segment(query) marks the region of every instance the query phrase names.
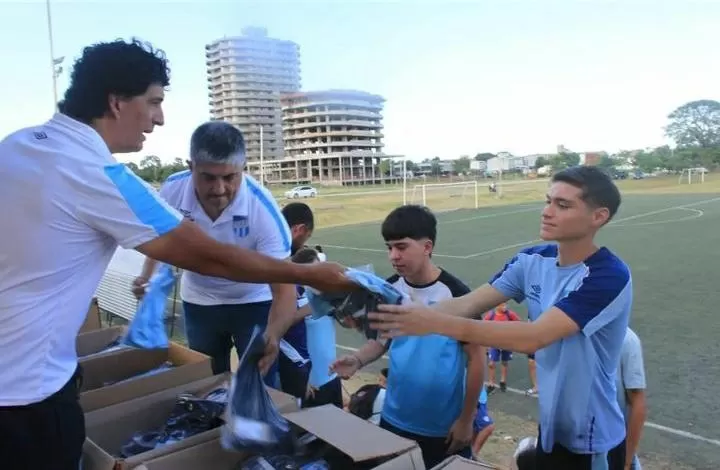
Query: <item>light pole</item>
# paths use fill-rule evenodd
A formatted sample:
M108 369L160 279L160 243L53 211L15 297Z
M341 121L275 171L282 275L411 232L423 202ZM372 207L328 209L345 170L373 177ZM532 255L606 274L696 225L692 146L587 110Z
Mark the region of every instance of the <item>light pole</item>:
M261 184L264 188L265 185L264 176L264 155L263 130L263 126L261 123L260 128L260 176Z
M46 0L46 10L48 34L50 52L53 87L53 111L57 111L58 100L57 79L62 72L62 64L64 60L64 56L62 57L56 58L54 52L54 46L52 26L51 7L50 0Z

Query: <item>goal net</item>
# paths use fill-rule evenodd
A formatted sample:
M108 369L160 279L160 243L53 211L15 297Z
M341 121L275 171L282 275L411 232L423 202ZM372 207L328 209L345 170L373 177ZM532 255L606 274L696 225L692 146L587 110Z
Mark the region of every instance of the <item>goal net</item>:
M486 193L491 197L501 198L519 202L529 202L533 201L544 200L550 184L550 179L529 179L527 180L503 180L497 181L492 180L486 184L488 189L480 193ZM495 182L496 191L494 192L489 189L493 181Z
M410 194L408 198L408 203L424 205L434 211L444 211L462 209L470 209L479 207L478 192L478 182L474 180L450 183L416 184L410 190Z
M703 183L705 179L705 170L697 168L688 168L681 171L678 182L680 184L692 184Z

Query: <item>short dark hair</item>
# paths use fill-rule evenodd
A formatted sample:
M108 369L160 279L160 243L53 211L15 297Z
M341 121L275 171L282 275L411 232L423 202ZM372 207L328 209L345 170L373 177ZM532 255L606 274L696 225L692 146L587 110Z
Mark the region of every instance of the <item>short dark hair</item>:
M298 264L309 264L314 262L319 261L318 252L312 248L305 247L297 251L292 257L291 261Z
M381 228L381 232L383 237L386 242L408 238L415 240L426 238L430 239L435 245L437 234L437 220L435 216L427 207L419 205L405 205L395 208L385 219Z
M621 195L619 190L609 175L605 171L595 166L581 165L565 169L553 175L551 179L552 183L561 182L569 184L582 190L582 199L590 206L596 208L607 208L609 212L608 222L615 215L621 203Z
M145 94L150 86L156 84L165 87L169 85L169 67L163 51L152 47L149 43L133 39L129 42L119 39L112 42L98 43L84 48L82 56L75 61L70 78L70 84L64 95L64 99L58 104L60 112L76 120L89 124L96 119L102 118L109 110L109 95L115 95L128 99Z
M191 136L190 149L190 158L193 163L222 163L244 165L245 161L245 142L241 131L228 122L216 120L204 123L197 127Z
M282 208L282 213L290 227L303 224L310 230L314 230L314 215L312 209L307 204L300 202L292 202Z

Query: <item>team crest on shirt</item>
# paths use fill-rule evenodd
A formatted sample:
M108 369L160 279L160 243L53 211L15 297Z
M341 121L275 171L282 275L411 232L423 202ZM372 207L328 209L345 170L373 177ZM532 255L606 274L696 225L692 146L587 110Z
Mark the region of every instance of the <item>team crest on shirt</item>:
M249 236L249 227L248 218L241 216L233 216L233 231L237 237L243 238Z
M191 221L194 221L194 219L192 216L190 211L188 210L183 209L179 209L179 211L183 216L186 220L187 219Z

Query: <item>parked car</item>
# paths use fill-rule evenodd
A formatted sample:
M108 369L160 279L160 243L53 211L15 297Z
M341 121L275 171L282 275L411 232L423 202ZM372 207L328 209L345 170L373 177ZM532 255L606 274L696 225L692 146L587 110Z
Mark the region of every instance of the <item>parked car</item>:
M298 186L286 192L285 193L285 197L289 199L308 198L313 198L317 196L317 191L314 187L310 186Z

